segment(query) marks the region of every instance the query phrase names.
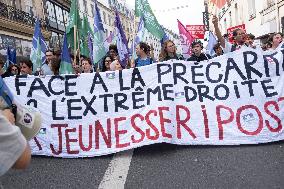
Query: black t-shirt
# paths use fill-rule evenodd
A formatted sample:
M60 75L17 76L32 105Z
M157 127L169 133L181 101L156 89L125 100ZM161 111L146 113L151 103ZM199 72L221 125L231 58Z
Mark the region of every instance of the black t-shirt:
M188 57L187 61L193 61L198 62L211 59L211 56L208 54L204 55L206 54L202 53L201 52L200 56L196 56L194 53L189 59Z

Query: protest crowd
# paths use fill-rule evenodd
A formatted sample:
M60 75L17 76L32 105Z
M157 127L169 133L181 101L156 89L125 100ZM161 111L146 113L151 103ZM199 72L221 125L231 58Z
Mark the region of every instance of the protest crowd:
M263 51L271 51L275 50L283 45L283 33L272 33L262 46L255 46L254 43L255 36L252 34L247 34L243 29L235 29L232 34L233 38L231 43L227 37L227 34L222 34L218 27L218 20L216 16L214 16L212 22L214 26L216 36L218 42L213 46L214 54L208 54L200 40L193 40L189 48L191 49L192 53L189 58L185 58L176 52L176 46L173 41L167 39L163 41L159 57L154 57L153 49L150 44L140 41L135 46L135 56L133 52L132 57L127 57L122 62L120 50L116 44L110 44L107 51L100 60L94 63L94 57L89 57L80 53L80 52L67 47L68 50L64 49L64 43L62 51L55 51L50 48L46 48L44 59L39 66L32 61L32 57L27 57L21 60L17 60L18 64L10 64L8 61L8 66L2 55L0 58L0 73L3 79L5 78L22 75L32 75L42 77L49 75L58 75L75 74L77 75L89 73L104 72L120 70L145 66L153 64L158 64L164 61L173 60L171 59L184 61L184 64L196 63L209 60L218 56L238 50L245 46L254 49L259 49ZM3 147L2 142L10 146L17 146L18 149L12 149L18 152L15 157L18 157L17 163L13 166L20 168L24 168L28 163L30 158L30 151L24 137L21 136L18 129L12 129L11 124L15 124L15 120L10 112L6 110L3 110L0 120L1 124L11 127L7 129L0 126L0 151L7 150L7 147ZM8 162L5 170L0 168L0 174L8 169L15 162L15 158L10 160L4 159ZM18 137L11 137L11 140L2 139L5 133ZM66 59L69 67L69 72L66 71L67 68L63 68L66 64ZM1 154L0 163L3 161ZM9 122L4 118L8 118Z
M151 46L144 42L140 42L136 47L136 52L137 58L135 59L128 58L126 66L123 66L120 62L118 47L114 44L110 44L108 51L99 63L94 65L92 62L91 57L87 57L83 55L77 55L75 62L73 53L70 56L74 75L75 74L99 72L112 71L125 69L144 66L173 59L198 62L211 59L212 57L204 51L203 44L200 40L195 40L191 43L192 55L186 60L181 54L177 54L174 42L170 40L163 41L161 52L158 58L154 57ZM281 44L283 39L283 33L272 33L262 46L254 46L254 34L247 34L241 29L237 29L233 31L234 42L232 43L226 38L227 34L222 35L218 27L218 21L216 17L213 17L213 22L218 40L213 49L215 53L214 53L213 57L221 56L225 53L232 52L239 49L243 46L254 48L259 48L265 51L277 49ZM42 64L41 68L34 72L33 71L33 62L27 57L23 59L19 60L19 64L10 64L6 70L4 68L5 62L2 56L0 60L1 78L18 75L58 75L60 74L61 52L55 52L51 49L48 49L45 54L46 59Z

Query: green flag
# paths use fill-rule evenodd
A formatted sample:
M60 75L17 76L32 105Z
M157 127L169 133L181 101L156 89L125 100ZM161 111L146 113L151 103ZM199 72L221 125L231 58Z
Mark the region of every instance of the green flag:
M151 8L148 2L148 0L135 0L135 14L138 18L139 17L143 16L144 18L145 23L145 27L149 32L160 40L163 38L165 32L164 31L158 22L154 14L153 13Z
M81 29L81 22L79 14L78 4L77 0L72 0L71 5L70 13L69 16L69 20L68 24L66 28L66 32L67 40L69 44L74 51L74 47L75 49L76 51L78 48L78 34ZM74 31L76 27L76 38L74 35ZM75 40L76 42L76 44L74 42ZM76 48L75 48L75 44L76 46Z
M82 24L82 28L80 32L80 53L85 56L88 57L89 57L90 51L89 53L88 42L88 35L90 32L91 36L93 36L93 32L88 21L88 19L86 15L83 17Z

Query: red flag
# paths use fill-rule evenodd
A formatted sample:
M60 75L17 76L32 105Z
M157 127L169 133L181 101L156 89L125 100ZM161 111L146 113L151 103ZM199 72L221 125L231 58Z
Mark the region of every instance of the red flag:
M191 32L188 32L183 24L178 20L176 21L178 21L178 25L180 36L181 44L183 53L182 51L182 53L184 57L185 58L189 58L192 53L191 43L194 41L194 37L189 33Z

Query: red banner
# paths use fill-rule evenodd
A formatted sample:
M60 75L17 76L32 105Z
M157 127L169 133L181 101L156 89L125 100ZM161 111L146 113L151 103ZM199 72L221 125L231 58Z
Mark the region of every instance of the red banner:
M186 27L187 31L191 33L192 36L196 39L204 39L205 32L204 25L186 25Z

